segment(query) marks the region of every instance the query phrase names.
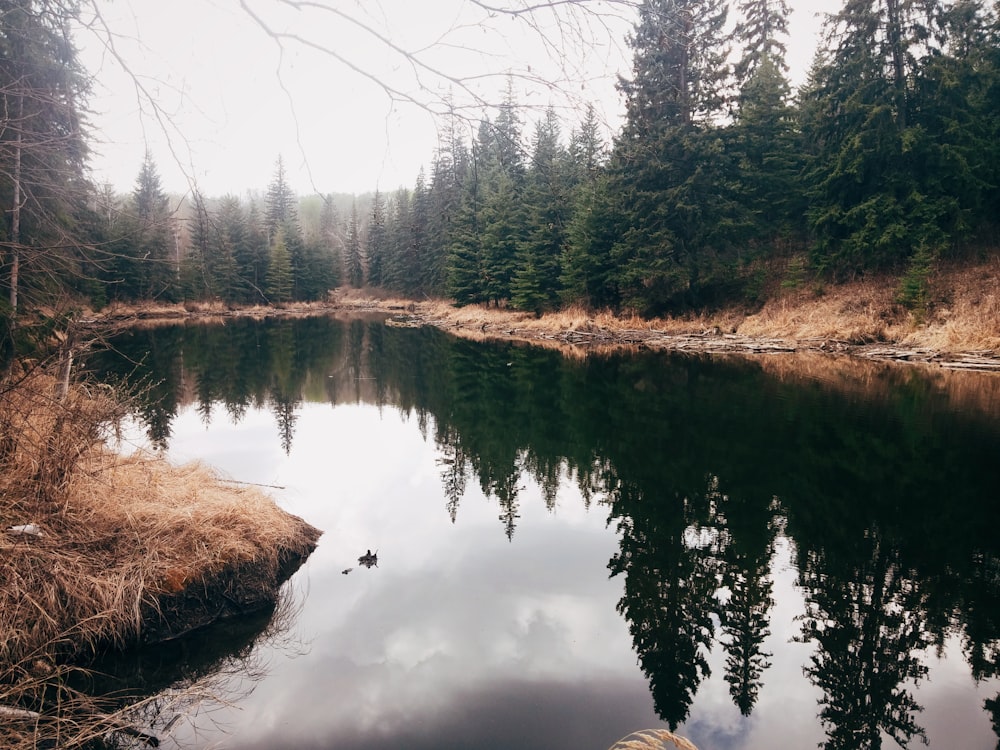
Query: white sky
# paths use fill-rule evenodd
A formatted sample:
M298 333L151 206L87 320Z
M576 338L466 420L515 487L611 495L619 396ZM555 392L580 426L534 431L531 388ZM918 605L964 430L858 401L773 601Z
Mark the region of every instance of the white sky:
M82 62L97 78L90 102L94 132L93 177L123 192L131 191L146 148L150 148L167 191L186 192L193 180L209 197L266 190L279 154L283 157L291 186L300 193L389 191L414 184L419 168L430 166L441 121L420 105L436 106L449 91L456 103L468 102L473 95L496 103L512 70L517 102L537 108L522 117L531 123L546 105L566 108L566 132L579 120L568 112L593 102L613 130L622 106L614 85L618 73L629 73L632 59L623 39L631 24L621 19L622 8L604 2L586 4L603 16L579 14L557 29L550 15L533 17L555 46L546 50L540 34L527 28L524 18L488 17L468 0L366 0L359 2L320 0L326 10L292 8L291 0L244 0L245 10L237 0L94 0L115 38L115 51L135 77L123 73L121 63L85 28L78 36ZM837 10L840 0L793 0L788 62L793 83L801 82L814 54L821 13ZM372 29L393 45L414 53L428 68L419 71L360 26L334 14L341 12ZM280 46L249 13L256 13L272 31L293 34L308 41L285 40ZM393 101L379 82L418 102ZM548 87L530 82L533 77L556 82ZM495 0L495 4L510 7L513 0Z

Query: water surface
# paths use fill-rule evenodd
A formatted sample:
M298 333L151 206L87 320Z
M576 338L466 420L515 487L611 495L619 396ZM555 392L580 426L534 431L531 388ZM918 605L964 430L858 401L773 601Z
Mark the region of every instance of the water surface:
M579 359L510 344L480 344L453 339L438 331L389 328L378 319L321 319L136 330L115 343L119 354L94 361L102 377L148 375L142 418L146 439L178 460L203 459L234 480L270 485L279 504L326 531L316 552L290 583L282 627L233 649L214 688L233 704L171 725L173 742L190 748L603 748L636 728L673 727L703 748L920 746L991 749L997 744L989 710L1000 691L1000 570L996 529L1000 527L1000 382L988 376L923 377L922 371L878 366L838 369L792 359L727 360L637 353ZM367 569L356 560L368 550L378 551L378 567Z

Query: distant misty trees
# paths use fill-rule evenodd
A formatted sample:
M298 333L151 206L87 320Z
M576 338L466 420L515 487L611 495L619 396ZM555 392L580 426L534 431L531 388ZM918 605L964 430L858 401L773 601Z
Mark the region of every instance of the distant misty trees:
M173 205L164 192L153 159L147 154L131 196L115 196L110 189L104 192L108 204L101 213L102 231L110 243L109 261L98 272L105 299L124 301L154 300L163 302L216 301L232 304L276 304L323 299L340 282L343 233L332 196L322 197L320 209L305 230L299 218L300 200L288 184L282 159L277 159L274 176L262 200L242 200L234 195L210 201L197 190L188 198Z

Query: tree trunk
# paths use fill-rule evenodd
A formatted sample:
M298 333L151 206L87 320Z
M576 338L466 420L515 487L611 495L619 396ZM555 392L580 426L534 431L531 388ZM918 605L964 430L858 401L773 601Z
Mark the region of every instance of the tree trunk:
M896 109L896 118L899 130L903 131L907 126L907 106L904 52L902 48L902 23L899 5L899 0L886 0L888 39L892 59L894 79L893 81L894 97Z
M18 103L17 128L17 135L15 141L14 163L12 179L13 185L13 199L11 223L11 263L9 301L12 319L16 317L18 302L19 268L20 264L20 218L22 197L21 192L23 108L23 98L19 97Z

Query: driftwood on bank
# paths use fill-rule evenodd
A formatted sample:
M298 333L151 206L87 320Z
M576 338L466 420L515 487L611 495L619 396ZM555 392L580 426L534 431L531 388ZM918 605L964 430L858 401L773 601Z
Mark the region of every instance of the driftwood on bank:
M956 370L1000 372L1000 354L987 350L952 353L917 347L910 348L881 343L860 343L828 338L790 339L751 336L722 332L718 327L701 332L674 333L649 329L615 329L592 326L555 332L538 330L534 328L484 324L473 326L413 314L403 315L396 314L386 322L393 327L415 327L430 325L461 335L467 333L483 338L509 339L546 344L564 345L582 350L613 347L635 347L654 350L714 354L780 354L812 351L851 356L870 360L927 365Z

